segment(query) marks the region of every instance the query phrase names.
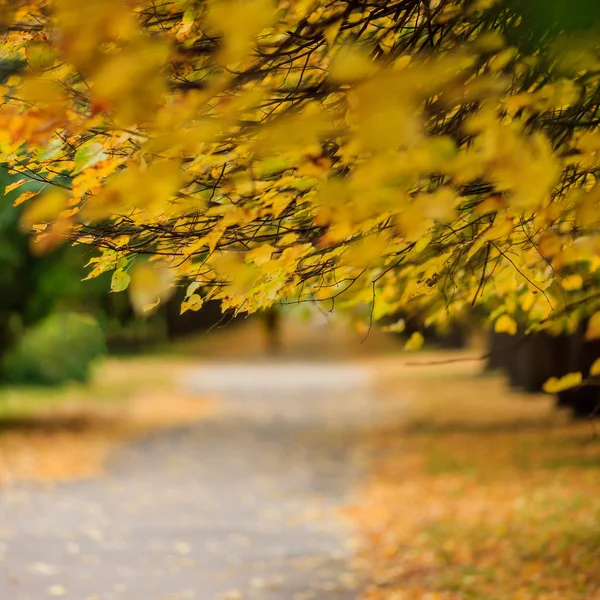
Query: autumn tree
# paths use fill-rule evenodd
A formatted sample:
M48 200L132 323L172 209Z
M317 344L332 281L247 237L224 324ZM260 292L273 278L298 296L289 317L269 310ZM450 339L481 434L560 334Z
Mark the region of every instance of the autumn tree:
M515 332L518 320L533 328L570 331L591 315L588 336L600 336L599 238L600 54L593 26L600 13L596 2L586 2L579 12L563 0L173 0L157 3L144 0L25 0L4 4L2 18L2 57L21 67L2 86L4 102L0 111L0 148L3 160L23 183L32 179L45 184L41 194L23 193L17 202L27 202L22 224L35 228L40 249L50 249L65 240L95 246L101 253L91 261L90 278L113 269L112 290L128 289L139 312L153 308L177 281L188 285L182 311L199 309L207 299L220 300L224 309L253 312L281 301L319 301L327 308L367 305L369 322L399 311L420 309L436 324L476 306L502 331Z

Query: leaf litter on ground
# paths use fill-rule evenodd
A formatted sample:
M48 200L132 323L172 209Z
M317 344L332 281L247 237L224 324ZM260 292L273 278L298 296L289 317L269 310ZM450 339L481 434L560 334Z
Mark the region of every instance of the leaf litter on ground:
M428 364L425 357L423 367L404 367L396 357L379 367L383 405L399 416L396 423L370 431L364 442L371 457L368 478L355 504L346 511L360 532L357 566L368 580L363 600L597 600L600 596L600 441L591 422L574 422L553 407L552 396L514 393L500 375L483 375L481 362Z
M212 412L212 400L183 392L180 384L186 370L194 365L189 359L157 356L138 358L108 359L98 367L90 383L57 388L5 389L0 394L0 486L19 481L36 481L51 482L101 475L109 453L122 442L154 431L177 426L202 419Z

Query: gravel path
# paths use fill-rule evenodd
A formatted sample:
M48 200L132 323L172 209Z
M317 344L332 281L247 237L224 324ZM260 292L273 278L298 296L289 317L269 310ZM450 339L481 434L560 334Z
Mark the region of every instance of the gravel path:
M40 600L57 597L79 600L193 600L234 599L299 600L322 599L350 600L358 597L356 577L350 566L351 532L336 510L349 500L359 481L363 457L357 452L356 436L378 416L374 411L369 371L351 363L312 364L308 363L209 364L192 372L182 385L191 390L219 395L223 406L213 418L186 428L141 440L114 453L107 477L46 488L38 486L13 487L0 492L0 599L5 600Z

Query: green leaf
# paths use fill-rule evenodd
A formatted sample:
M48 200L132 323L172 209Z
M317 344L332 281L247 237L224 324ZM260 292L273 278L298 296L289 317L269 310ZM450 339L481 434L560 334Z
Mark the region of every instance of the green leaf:
M258 162L255 168L256 174L260 177L267 177L284 171L289 168L289 161L284 158L276 157L275 158L271 158Z
M108 158L108 156L104 151L104 147L98 142L88 142L80 147L75 154L74 158L75 168L75 172L79 172L91 166Z
M301 178L296 178L290 182L290 187L300 192L308 191L316 186L318 182L317 178L309 177L305 177Z
M130 277L128 273L122 269L116 269L113 273L111 284L111 291L118 292L126 290L130 282Z
M36 157L38 161L42 161L51 160L56 158L60 155L63 150L63 144L62 140L58 139L54 139L43 149L38 152Z

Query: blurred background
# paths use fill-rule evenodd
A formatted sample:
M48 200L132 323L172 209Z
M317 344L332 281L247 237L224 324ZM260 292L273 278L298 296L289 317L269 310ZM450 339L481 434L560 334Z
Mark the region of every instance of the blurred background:
M600 586L598 563L600 543L600 454L593 422L598 399L595 386L550 395L541 393L546 379L589 367L600 355L599 344L585 340L584 331L560 335L493 332L476 313L458 322L425 325L418 314L395 315L379 326L367 327L369 307L356 314L329 313L314 305L279 306L263 314L231 316L212 303L180 315L181 294L176 294L149 317L135 314L125 293L110 293L110 274L83 282L93 248L64 246L38 256L19 223L20 211L9 192L0 204L0 374L0 563L7 569L0 590L3 597L85 596L92 590L106 590L95 598L196 598L291 597L292 589L319 598L356 597L363 588L367 598L595 598ZM300 565L285 561L251 531L257 527L274 535L284 549L298 548L319 561ZM233 546L206 538L219 518L232 530ZM160 543L142 537L148 514L161 523ZM332 511L344 510L352 528L332 533ZM65 550L46 551L31 536L66 541ZM247 495L257 506L255 514L222 499ZM152 596L135 582L150 568L149 582L166 593ZM314 523L289 541L290 518ZM121 575L121 546L130 548L131 573ZM258 564L238 555L242 532ZM168 574L153 571L155 555L170 565ZM327 581L314 580L315 564L326 566ZM54 487L83 479L88 487ZM6 171L0 170L1 188L12 183ZM85 526L71 516L82 505ZM237 564L224 576L215 566ZM423 350L410 351L415 339L421 338ZM341 560L335 551L353 541ZM114 508L130 501L134 513ZM299 581L287 588L284 577Z
M145 316L134 310L127 292L111 292L111 272L87 279L97 247L64 245L40 253L22 222L23 207L14 202L25 191L40 191L34 176L24 185L0 166L0 600L39 600L50 597L104 600L600 600L600 439L596 425L600 407L600 339L586 338L587 316L567 330L528 332L526 319L468 309L444 323L427 320L419 307L372 324L375 302L345 312L310 303L281 305L253 315L224 313L215 301L181 313L185 284ZM599 0L506 0L520 15L512 21L494 17L510 46L533 56L558 33L574 34L586 49L586 31L600 20ZM566 115L595 131L598 88ZM185 39L205 4L190 2L175 37ZM0 82L26 67L8 56L0 58ZM448 2L448 18L461 3L473 10L493 8L494 1ZM337 36L342 22L327 16L323 39ZM585 385L566 387L563 377L582 371ZM503 307L507 299L499 293L485 310ZM209 56L200 37L197 46L200 56ZM77 2L62 2L79 17ZM441 3L422 2L427 14ZM89 4L102 14L103 1ZM542 84L547 74L543 65L538 72ZM480 285L484 288L487 254Z
M415 376L439 365L446 372L467 370L480 386L482 381L503 381L503 398L528 398L525 413L533 406L561 418L594 420L598 402L597 386L582 387L550 395L541 393L546 380L577 370L587 371L600 354L600 342L585 340L584 327L572 334L525 333L526 325L519 325L516 335L494 332L477 310L458 321L439 323L424 322L419 313L394 315L369 328L369 305L350 312L326 311L320 306L308 303L278 306L257 315L222 313L218 302L206 302L199 311L180 312L185 287L180 288L152 313L142 316L134 310L126 293L111 293L110 272L86 281L89 261L96 255L92 247L63 245L50 252L38 253L26 229L19 225L21 207L13 205L17 191L4 193L0 207L0 353L0 419L5 430L43 414L45 419L54 418L57 405L70 405L74 396L79 410L88 410L97 396L119 400L124 395L120 389L102 390L113 378L130 390L148 383L147 372L141 367L142 378L126 365L161 365L152 374L170 373L177 360L188 366L207 362L263 362L272 363L308 361L380 360L388 379L409 370ZM17 179L0 168L0 188L4 189ZM32 180L19 188L36 190L36 182ZM464 414L450 405L442 412ZM410 352L423 344L425 354ZM428 398L429 403L445 402L444 398Z

